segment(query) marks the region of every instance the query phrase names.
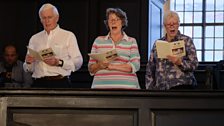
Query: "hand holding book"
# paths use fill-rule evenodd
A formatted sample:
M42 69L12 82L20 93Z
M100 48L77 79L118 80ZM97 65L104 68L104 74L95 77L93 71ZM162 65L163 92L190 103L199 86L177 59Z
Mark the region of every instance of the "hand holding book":
M177 65L181 65L182 61L182 58L181 57L168 55L167 58L167 59L173 63L173 64Z

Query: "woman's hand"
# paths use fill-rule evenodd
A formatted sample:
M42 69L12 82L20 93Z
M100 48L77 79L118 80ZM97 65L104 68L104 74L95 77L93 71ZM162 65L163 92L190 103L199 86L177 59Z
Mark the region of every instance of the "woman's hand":
M109 64L107 68L107 70L113 70L125 72L131 73L132 72L132 68L131 65L126 63L127 64Z
M99 65L101 69L105 69L108 68L109 64L109 62L107 61L101 61L103 62L98 62Z
M168 55L167 57L169 61L170 61L174 64L177 65L181 65L182 61L182 58L180 57Z
M107 69L109 65L109 62L108 61L104 61L102 62L98 62L94 64L92 64L89 68L90 73L93 73L94 74L98 71L103 69Z

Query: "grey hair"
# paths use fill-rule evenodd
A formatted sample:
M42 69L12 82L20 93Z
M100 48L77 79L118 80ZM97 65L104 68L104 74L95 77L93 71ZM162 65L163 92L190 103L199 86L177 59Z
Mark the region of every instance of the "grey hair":
M104 22L106 26L106 27L109 31L108 21L109 17L110 14L114 14L121 19L122 23L122 30L124 30L128 25L128 21L127 16L125 12L119 8L107 8L106 13L106 20L104 20Z
M58 16L59 14L57 8L53 5L49 3L45 3L47 4L43 4L39 10L39 16L41 19L41 12L45 10L52 9L53 9L53 12L56 13L54 14Z
M163 17L163 22L164 26L167 20L168 19L172 17L176 18L178 21L178 23L180 23L180 19L178 13L174 11L169 11L165 13Z

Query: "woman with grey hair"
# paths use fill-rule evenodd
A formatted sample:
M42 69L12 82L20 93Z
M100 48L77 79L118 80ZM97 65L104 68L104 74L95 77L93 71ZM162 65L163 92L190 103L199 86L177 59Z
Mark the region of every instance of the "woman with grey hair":
M101 53L105 52L109 50L115 49L118 54L118 56L113 60L109 62L110 61L98 61L90 57L88 67L91 75L94 75L94 79L92 84L92 88L108 89L138 89L140 88L136 74L140 67L140 57L138 49L138 46L136 41L135 38L130 37L123 31L127 25L128 22L127 17L125 12L118 8L108 8L106 11L106 17L105 24L109 32L106 36L100 36L96 38L92 46L91 54L92 53Z
M158 40L161 40L166 41L171 43L175 41L183 40L184 42L185 47L186 55L182 57L167 55L167 58L158 58L157 54L156 45L157 40L156 42L155 42L150 54L150 58L147 65L146 72L146 89L157 90L179 89L191 89L195 88L196 84L196 81L193 72L197 67L198 65L198 61L194 44L191 38L188 36L181 34L179 30L178 30L180 23L179 17L177 13L173 11L170 11L165 14L163 19L166 32L166 35L160 39Z

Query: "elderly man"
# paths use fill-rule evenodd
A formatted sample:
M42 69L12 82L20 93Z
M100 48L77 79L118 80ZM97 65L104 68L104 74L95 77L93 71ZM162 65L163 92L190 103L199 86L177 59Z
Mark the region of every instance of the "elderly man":
M18 59L17 49L16 49L15 45L11 44L7 44L3 49L3 60L4 61L0 62L0 81L1 79L0 83L0 87L18 87L16 88L25 87L30 87L32 83L32 80L31 75L29 72L25 72L23 69L23 62L19 60Z
M45 88L66 88L70 87L68 76L73 72L77 70L81 67L83 61L82 56L79 49L75 35L71 32L60 28L57 23L59 19L59 14L57 8L51 4L47 3L40 8L39 13L40 20L43 26L44 30L32 36L29 42L28 48L29 48L38 52L51 48L54 55L48 56L43 56L43 59L39 59L29 51L27 53L24 65L24 69L27 71L31 71L33 72L32 76L34 80L32 87Z
M156 45L156 41L152 49L150 54L150 58L147 65L146 72L146 89L157 90L179 89L193 89L196 85L196 81L193 72L197 67L198 65L198 61L195 47L191 38L185 35L181 34L179 30L178 30L180 23L179 17L177 13L173 11L168 11L164 16L164 24L166 31L167 32L165 36L160 39L161 40L166 41L171 43L179 40L183 40L184 42L185 47L186 51L186 55L182 57L175 56L169 55L168 54L166 58L158 58L157 54Z

